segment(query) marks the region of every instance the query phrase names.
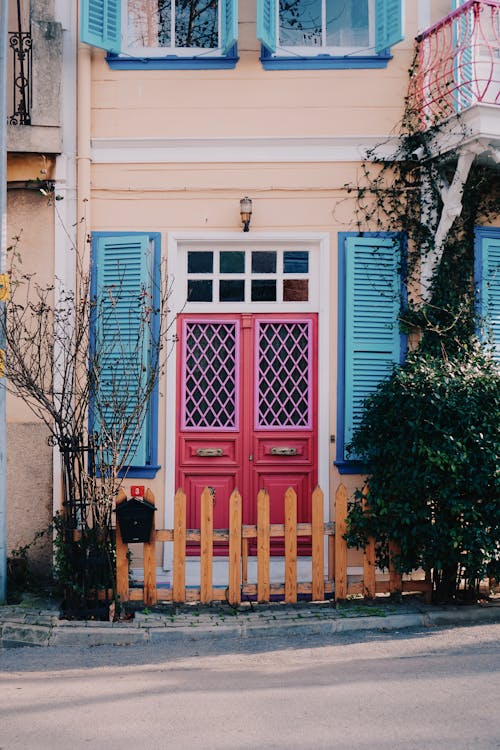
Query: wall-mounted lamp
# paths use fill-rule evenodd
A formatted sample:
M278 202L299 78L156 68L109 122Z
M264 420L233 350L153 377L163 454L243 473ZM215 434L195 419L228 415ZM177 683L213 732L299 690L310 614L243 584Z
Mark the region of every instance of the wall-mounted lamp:
M249 232L250 221L252 213L252 200L246 196L240 200L240 212L241 220L243 224L243 232Z

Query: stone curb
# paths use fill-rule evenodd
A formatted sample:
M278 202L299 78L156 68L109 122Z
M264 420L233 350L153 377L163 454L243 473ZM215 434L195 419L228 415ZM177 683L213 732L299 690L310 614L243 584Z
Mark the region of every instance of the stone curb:
M286 611L274 613L258 613L258 620L253 613L219 620L212 614L203 614L197 617L181 615L178 620L170 616L137 614L137 620L129 623L80 622L59 620L52 612L20 612L14 608L3 614L0 608L0 648L55 646L69 646L90 647L104 645L116 646L154 644L183 640L190 641L240 639L299 635L320 636L368 630L391 631L417 627L453 626L500 622L500 603L482 606L460 607L450 609L423 607L412 612L392 613L382 616L350 616L344 609L341 615L336 611L317 613Z

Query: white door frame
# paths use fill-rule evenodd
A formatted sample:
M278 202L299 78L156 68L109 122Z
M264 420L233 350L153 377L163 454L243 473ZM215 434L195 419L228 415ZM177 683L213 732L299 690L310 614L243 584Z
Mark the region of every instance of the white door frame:
M317 263L314 267L317 275L315 298L309 303L293 303L293 309L287 312L318 312L318 482L324 493L324 517L327 522L329 513L330 425L329 421L331 390L329 345L331 337L330 326L330 235L326 233L225 233L173 232L167 234L167 258L168 272L172 279L173 287L169 302L170 310L169 331L176 331L175 318L182 312L202 312L199 305L186 304L186 281L183 263L184 253L188 246L194 249L212 244L215 250L225 247L229 249L245 248L258 249L271 244L292 249L298 245L307 245L308 249L317 254ZM175 446L177 395L176 380L177 365L176 358L176 346L172 348L167 364L165 397L166 401L165 478L165 509L164 528L173 528L173 500L175 492ZM172 544L164 544L164 575L167 582L172 582ZM186 585L195 585L195 579L200 571L195 557L191 566L187 559L186 572ZM242 304L221 303L216 310L213 305L209 311L238 312L250 311L248 307L244 310ZM253 302L251 312L283 312L283 306L265 309ZM227 564L224 558L214 558L214 584L217 584L217 568ZM249 564L249 579L253 571Z

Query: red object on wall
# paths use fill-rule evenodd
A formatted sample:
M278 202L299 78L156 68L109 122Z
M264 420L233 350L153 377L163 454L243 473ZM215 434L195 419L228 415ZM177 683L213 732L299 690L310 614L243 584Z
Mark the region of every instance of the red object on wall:
M144 497L145 491L145 487L143 486L137 485L133 485L130 490L132 498L133 497Z

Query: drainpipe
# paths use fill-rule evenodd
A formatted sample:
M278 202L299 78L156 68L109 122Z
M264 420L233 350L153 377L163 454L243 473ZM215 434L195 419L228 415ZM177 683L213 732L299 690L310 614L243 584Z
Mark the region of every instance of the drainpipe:
M89 247L87 241L90 230L90 188L91 184L90 173L91 162L90 149L91 127L91 46L78 41L77 74L77 221L78 225L77 246L79 258L86 263L83 267L88 267L87 262L89 258Z
M55 204L55 233L54 266L55 278L61 281L54 290L55 304L60 302L60 289L71 290L75 289L75 255L77 224L76 199L76 114L77 88L76 84L77 64L77 4L69 3L65 0L55 0L54 9L55 20L61 23L63 30L63 58L61 88L61 114L62 152L56 157L55 194L64 198ZM54 446L52 455L53 463L53 514L60 512L63 499L61 457L58 447Z
M6 98L7 86L8 20L8 0L0 0L0 274L4 273L6 265L7 233L7 195L6 184L7 162L7 102ZM0 365L0 530L0 604L6 600L7 578L7 553L6 514L7 510L6 495L6 403L5 380L2 361ZM0 315L5 316L5 303L0 301ZM5 343L3 335L0 344L0 349L5 356Z

